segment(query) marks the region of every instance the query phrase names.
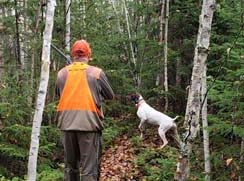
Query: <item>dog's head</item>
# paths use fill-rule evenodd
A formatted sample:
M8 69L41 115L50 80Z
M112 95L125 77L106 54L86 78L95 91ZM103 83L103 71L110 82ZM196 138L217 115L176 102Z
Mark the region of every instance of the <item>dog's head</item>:
M131 101L133 101L136 106L142 99L143 101L143 99L142 95L138 93L135 93L131 95Z

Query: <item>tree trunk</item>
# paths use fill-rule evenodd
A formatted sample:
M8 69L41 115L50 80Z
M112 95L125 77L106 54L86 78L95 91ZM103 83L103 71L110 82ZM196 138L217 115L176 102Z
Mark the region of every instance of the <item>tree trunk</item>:
M18 5L17 0L14 1L15 5L15 25L16 31L15 29L15 34L16 38L15 36L16 46L15 44L16 50L16 56L17 64L21 65L22 63L20 57L20 43L19 39L20 41L19 28L19 14L17 10Z
M126 24L127 28L128 38L130 42L130 51L131 49L132 62L136 68L136 62L134 53L133 46L131 40L131 34L129 20L129 16L128 11L127 9L125 0L123 0L124 11L125 13Z
M0 84L2 83L1 81L4 74L4 61L3 57L4 45L4 38L1 38L0 43L0 75L1 79L0 80ZM0 36L3 37L4 35L4 26L2 22L0 22ZM3 18L4 16L4 8L2 8L4 7L0 8L0 18Z
M210 176L211 172L210 161L209 142L209 134L207 128L208 128L207 111L207 94L206 96L207 90L206 73L206 65L205 63L204 67L202 79L202 86L201 90L202 94L202 111L201 109L202 115L203 139L204 151L204 155L205 173L205 181L210 181Z
M242 165L244 160L244 137L242 137L241 145L240 158L240 165ZM241 181L241 176L239 176L238 181Z
M181 58L177 59L176 68L176 80L175 78L176 82L176 86L179 87L181 86L181 79L182 81L180 73L181 63L181 59L179 59Z
M31 67L30 82L31 94L28 98L28 102L30 106L33 102L33 97L34 83L35 67L36 51L37 51L36 46L38 42L37 43L37 39L36 41L38 34L37 36L39 25L41 20L41 16L42 4L40 1L39 4L36 14L36 20L35 27L33 31L33 35L34 33L35 35L33 38L33 43L34 45L32 49L31 60L31 64L30 69Z
M122 31L119 18L119 14L116 8L115 1L114 0L110 0L110 2L112 5L113 10L115 14L117 20L117 24L118 32L121 33L122 33Z
M136 61L135 54L133 48L132 42L130 42L129 46L129 50L127 47L126 42L123 42L122 45L123 49L124 47L125 55L122 55L129 58L131 54L131 58L132 57L130 61L131 61L134 67L133 68L135 71L136 67ZM120 35L123 36L123 30L121 26L120 19L120 12L118 11L116 7L116 3L118 3L118 2L114 0L110 0L110 2L112 6L114 13L116 17L117 23L117 28ZM123 12L124 11L125 13L126 25L128 35L128 39L131 40L131 33L129 24L129 20L128 11L124 0L122 1L123 5L120 7L122 7L121 11ZM137 87L138 85L138 88L141 83L140 73L134 73L134 71L130 71L132 72L133 79Z
M168 26L169 10L169 0L166 0L166 7L165 22L165 26L164 43L164 86L166 94L165 95L165 112L167 112L168 108Z
M165 22L164 9L165 11L165 0L162 0L160 1L161 5L160 20L160 27L159 40L159 44L162 45L163 41L163 25ZM159 71L157 75L156 82L156 86L159 86L161 83L162 76L161 73L162 75L161 66L161 62L163 62L163 58L162 56L161 61L158 61L158 69Z
M81 11L82 11L83 16L82 17L83 19L82 24L83 22L82 27L84 31L86 28L86 0L83 0L82 3ZM83 31L81 36L85 38L86 38L86 33Z
M1 38L0 43L0 89L1 87L1 90L4 85L3 79L4 75L4 59L3 55L4 47L4 39L6 38L2 38L4 37L4 26L2 22L0 22L0 37L3 37ZM4 16L4 9L2 6L0 9L0 18L3 18ZM0 118L0 132L3 128L3 124ZM0 102L3 102L4 100L3 96L0 96Z
M37 99L36 106L36 108L33 121L31 139L30 149L29 153L28 170L27 177L29 181L35 181L36 179L37 165L37 158L39 146L39 140L42 118L46 95L49 77L50 54L50 49L52 37L53 24L54 20L54 13L56 4L56 0L50 0L47 5L46 22L43 38L42 60L41 75L40 82Z
M25 10L26 3L24 0L19 2L19 8L22 10L18 13L19 21L19 42L20 56L21 68L22 70L26 70L27 69L26 60L25 52L26 46L25 48L26 44L26 41L24 35L25 32L27 32L26 25L26 15L23 13L27 12Z
M135 71L137 68L137 63L134 51L132 42L131 33L129 19L129 14L128 9L127 9L125 0L123 0L123 4L125 15L126 25L128 36L130 43L130 47L131 61L134 67L133 68ZM141 83L141 76L139 72L138 74L136 70L133 75L134 77L134 81L136 85L136 87L140 87Z
M70 8L71 4L70 0L65 0L65 31L66 29L65 34L65 43L66 57L70 58L70 38L71 40L70 35Z
M204 0L203 2L201 14L199 20L199 27L197 39L197 43L195 49L194 62L191 80L191 85L189 89L188 99L185 120L185 122L188 127L184 141L184 143L181 147L181 162L179 160L176 175L176 180L187 180L190 174L189 159L191 152L191 145L197 135L199 127L199 121L201 105L200 97L201 93L201 86L202 82L201 81L203 73L203 68L205 64L207 58L210 39L211 25L212 23L213 13L215 9L215 0ZM184 166L183 163L187 163Z
M161 0L161 7L160 24L160 36L159 34L160 42L160 46L164 41L164 55L162 59L164 60L162 60L164 67L164 79L163 77L164 83L164 89L166 93L165 96L165 107L164 109L166 113L168 109L168 94L167 96L168 90L168 27L169 9L169 0ZM157 85L159 85L161 81L160 82L160 77L162 77L160 71L157 77L156 84ZM164 39L163 36L163 24L165 25L164 28ZM165 15L164 17L164 13L165 11Z

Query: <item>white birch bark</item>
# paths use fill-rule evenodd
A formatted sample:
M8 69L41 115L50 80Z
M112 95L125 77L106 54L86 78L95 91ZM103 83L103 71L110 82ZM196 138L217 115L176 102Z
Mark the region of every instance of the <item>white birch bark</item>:
M210 181L210 176L211 170L210 159L209 142L209 134L207 128L208 128L207 111L207 95L206 97L207 89L206 72L206 65L205 63L204 67L202 79L202 86L201 90L202 96L202 106L203 106L201 111L202 113L202 118L203 140L204 152L204 156L205 174L205 181Z
M165 8L165 0L161 0L160 2L161 4L161 8L160 17L159 22L160 20L160 26L159 41L159 45L162 45L163 41L163 26L165 22L164 18L165 19L164 13L165 11L164 12ZM159 86L160 85L161 75L161 63L162 61L163 63L163 56L160 60L161 60L161 62L159 61L158 62L158 66L159 70L156 80L156 86Z
M65 21L66 21L65 24L65 43L66 57L70 58L70 53L69 55L70 49L70 32L71 34L70 29L70 11L71 1L69 0L65 0L65 16L66 14Z
M129 41L130 41L129 45L131 54L131 62L133 63L134 69L135 71L137 67L137 61L135 55L134 49L133 48L132 39L130 26L129 19L129 15L125 0L123 0L123 7L125 15L126 24L128 36ZM141 83L141 78L140 73L135 73L133 74L134 78L134 81L137 87L140 87Z
M122 33L122 31L119 18L119 14L116 8L115 1L113 0L109 0L112 6L114 12L117 20L117 24L118 32L121 33Z
M4 47L4 40L5 38L4 33L4 29L5 29L3 24L0 20L0 37L3 37L0 40L0 87L2 88L4 85L3 78L5 70L4 67L4 59L3 55ZM1 7L0 10L0 19L4 17L5 15L4 11L4 7ZM4 129L3 128L3 124L0 118L0 130ZM0 96L0 102L4 102L4 100L3 96Z
M191 122L190 136L191 138L195 138L197 134L198 128L200 109L201 82L204 64L205 64L207 58L209 45L210 41L210 37L211 27L214 9L215 9L215 0L207 0L203 1L202 11L199 20L199 28L197 40L197 44L195 48L194 60L193 71L192 70L191 85L189 91L188 99L189 105L188 112L186 112L187 122Z
M126 12L125 13L126 26L128 35L128 39L131 40L131 33L130 29L129 18L128 11L126 5L125 0L123 0L123 6L122 11ZM118 32L121 34L123 31L121 27L119 18L119 13L116 8L116 5L115 0L110 0L110 2L112 5L113 10L117 19L117 24ZM133 62L134 68L135 70L136 68L136 62L135 53L133 49L133 45L131 41L130 42L129 47L130 53L132 58L131 59L132 64ZM133 71L130 72L132 72L134 81L138 87L139 87L141 83L141 79L140 72L141 74L141 69L140 69L139 73L133 73ZM126 46L125 42L124 44L124 48L127 52L128 48ZM129 55L129 52L128 53Z
M3 54L4 46L3 48L4 42L4 37L3 39L4 33L4 27L2 22L0 22L0 36L2 37L0 41L0 79L1 77L0 81L0 85L2 83L1 81L4 74L4 70L3 67L4 63ZM0 8L0 19L4 17L4 8L2 8L4 7Z
M38 8L36 12L36 19L35 26L33 32L36 36L34 36L32 41L33 41L34 46L32 47L31 60L31 64L30 69L31 67L30 82L31 94L28 98L28 104L31 105L33 101L33 93L32 89L33 91L34 82L35 66L36 53L36 49L37 39L36 41L38 34L37 36L39 26L41 19L41 12L42 4L40 1L39 4Z
M20 38L19 33L20 35L19 30L20 32L19 27L19 18L18 5L18 1L16 0L14 0L15 10L14 8L15 24L15 51L16 59L18 63L21 67L22 69L22 63L20 59Z
M166 7L165 22L165 26L164 43L164 88L166 93L165 98L165 112L167 112L168 108L168 94L167 96L168 90L168 27L169 11L169 0L166 0Z
M199 126L199 121L201 105L200 97L201 93L201 86L202 82L201 81L203 73L203 68L205 64L207 58L210 40L210 36L212 20L215 7L215 0L203 0L202 10L199 19L199 27L196 48L195 46L194 62L191 80L191 85L189 89L188 99L186 113L186 125L189 125L184 142L184 145L182 145L181 152L182 154L179 159L176 174L176 180L187 180L189 176L190 172L189 163L189 158L191 151L191 145L197 134Z
M30 181L34 181L36 180L37 170L37 160L39 145L39 138L43 112L47 90L48 83L49 77L50 55L50 49L52 37L53 24L54 20L54 13L56 4L56 0L49 0L47 4L46 23L43 38L42 60L40 83L38 93L36 104L36 108L33 120L31 139L30 149L29 153L28 168L27 179Z
M81 8L83 21L81 22L83 23L82 26L82 27L84 31L86 28L86 0L83 0L82 3L82 7ZM83 37L86 38L86 33L83 31L82 34Z
M163 25L165 22L164 9L165 11L165 0L161 0L160 3L161 1L161 6L160 21L160 36L159 34L160 38L160 46L163 42Z
M132 62L136 68L136 61L133 48L133 45L131 41L131 34L129 20L128 9L127 9L125 0L123 0L124 11L125 13L125 17L127 29L128 37L130 41L130 47L132 59Z
M18 1L16 0L14 1L15 5L15 16L16 22L15 20L16 26L16 49L17 59L19 62L21 68L23 71L26 67L25 56L24 46L25 46L24 40L25 40L24 36L25 28L25 18L24 14L25 6L25 1Z
M27 68L26 65L25 47L26 44L25 41L24 33L26 32L26 28L25 23L26 22L25 17L26 17L25 14L25 6L26 2L23 0L24 1L19 1L19 6L22 11L18 10L20 11L19 14L19 39L20 51L20 55L21 69L23 70Z

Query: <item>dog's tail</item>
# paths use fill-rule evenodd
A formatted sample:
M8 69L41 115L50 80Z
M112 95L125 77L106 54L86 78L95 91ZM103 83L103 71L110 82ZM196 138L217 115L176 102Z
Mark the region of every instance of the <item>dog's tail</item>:
M181 116L176 116L176 117L172 119L174 121L180 117Z

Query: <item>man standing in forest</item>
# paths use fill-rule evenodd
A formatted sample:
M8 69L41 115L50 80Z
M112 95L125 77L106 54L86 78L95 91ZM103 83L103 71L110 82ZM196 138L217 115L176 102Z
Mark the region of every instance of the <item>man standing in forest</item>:
M70 181L80 181L80 167L82 171L82 181L92 181L99 180L102 143L103 118L104 118L101 105L102 103L102 98L107 99L113 99L114 94L106 76L102 69L87 64L91 59L91 50L89 44L84 40L77 40L72 47L72 64L61 69L58 73L56 84L56 92L60 99L57 108L58 127L62 130L64 137L65 180Z

